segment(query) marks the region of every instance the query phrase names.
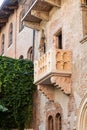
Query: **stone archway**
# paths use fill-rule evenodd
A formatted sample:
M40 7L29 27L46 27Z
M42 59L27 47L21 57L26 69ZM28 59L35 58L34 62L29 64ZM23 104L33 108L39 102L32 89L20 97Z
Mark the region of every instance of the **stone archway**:
M78 121L77 130L87 130L87 94L86 94L83 99L80 105L80 106L78 114Z

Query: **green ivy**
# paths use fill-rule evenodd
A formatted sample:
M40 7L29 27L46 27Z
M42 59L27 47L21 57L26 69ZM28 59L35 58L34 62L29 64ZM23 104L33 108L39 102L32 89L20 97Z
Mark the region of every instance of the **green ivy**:
M12 128L19 128L17 129L22 130L24 129L24 124L28 118L30 123L32 115L33 97L33 93L35 89L35 85L33 83L33 63L31 61L20 59L14 59L0 56L0 85L1 89L0 96L0 104L8 109L8 111L4 112L0 112L0 127L4 130L10 130Z

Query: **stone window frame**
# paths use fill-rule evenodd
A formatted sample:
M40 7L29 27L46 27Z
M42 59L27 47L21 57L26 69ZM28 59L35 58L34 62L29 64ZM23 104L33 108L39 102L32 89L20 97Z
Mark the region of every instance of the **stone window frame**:
M86 130L87 126L86 128L87 123L85 122L87 118L87 92L82 99L81 103L80 103L77 115L78 119L77 117L77 130Z
M5 54L4 53L5 40L5 34L2 34L2 40L1 51L1 55Z
M40 56L41 56L46 53L46 39L45 30L43 29L41 30L40 43L39 48Z
M60 49L59 46L60 46L58 42L58 37L61 33L62 35L62 28L61 28L59 29L58 30L58 31L54 33L53 38L53 46L58 49ZM63 49L63 34L62 36L62 45L61 43L62 47L61 49Z
M50 127L54 127L50 129L52 130L56 129L57 130L62 130L62 118L61 113L57 111L55 112L54 110L53 112L51 111L50 110L51 114L50 113L47 119L47 130L50 130L49 125L49 117L52 117L53 121L52 120L53 124L51 123L52 126ZM56 124L56 118L59 113L60 119L59 118L57 119L58 121ZM60 121L61 123L59 123ZM58 123L60 124L57 124ZM58 127L60 128L57 128Z
M27 59L31 60L32 62L33 60L33 47L31 46L28 50L27 55Z
M8 47L10 47L10 46L13 42L13 23L11 22L9 26L9 42Z
M50 111L46 110L46 130L49 130L48 125L49 127L48 123L48 119L51 115L53 119L53 126L54 130L56 129L57 130L56 127L57 127L56 124L56 116L58 113L61 117L61 128L58 130L62 130L63 120L63 112L62 108L59 103L54 103L55 108L54 106L55 109L49 110Z
M19 19L19 32L21 32L24 28L23 20L22 19L24 15L24 9L20 12Z
M87 19L86 15L87 13L87 0L81 0L82 14L82 19L83 33L83 37L80 41L81 44L85 43L87 40L87 23L86 25L87 21L86 23Z

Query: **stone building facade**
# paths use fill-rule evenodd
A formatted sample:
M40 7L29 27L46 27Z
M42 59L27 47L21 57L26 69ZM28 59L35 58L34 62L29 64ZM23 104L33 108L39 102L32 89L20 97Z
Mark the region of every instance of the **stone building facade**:
M34 68L35 66L34 73L35 71L34 78L34 82L37 86L38 92L38 102L36 114L36 130L86 130L87 128L87 87L86 82L87 76L86 67L87 69L86 61L87 59L86 52L87 46L86 48L87 36L87 15L86 17L87 9L87 1L85 0L37 0L29 1L27 0L24 5L25 13L23 20L24 20L24 25L28 27L36 30L35 33L35 37ZM26 6L27 4L28 8L26 10ZM21 2L22 4L22 0L20 0Z
M86 51L87 47L86 45L87 41L87 0L29 0L23 1L25 0L19 0L19 5L23 7L24 12L23 19L22 18L24 24L26 33L30 30L30 28L35 30L34 32L34 82L37 86L37 92L35 96L34 113L33 118L33 122L31 127L35 130L87 130L87 73L86 71L87 67L86 63L87 57ZM21 32L21 33L17 35L18 45L18 51L16 56L19 57L21 50L19 49L24 49L26 53L27 48L27 44L21 48L20 47L22 43L25 43L25 39L26 35L25 32ZM26 41L29 46L29 37L27 37ZM4 30L5 26L1 29L1 35Z
M0 10L1 10L0 13L0 53L1 55L10 57L15 58L20 58L22 56L24 58L30 58L29 54L29 50L32 49L33 43L33 30L26 27L25 28L22 21L23 13L23 7L22 5L18 5L18 1L16 0L14 1L16 2L13 2L8 0L5 2L4 0L4 2ZM6 8L5 6L7 6L7 10ZM12 24L12 28L11 26Z

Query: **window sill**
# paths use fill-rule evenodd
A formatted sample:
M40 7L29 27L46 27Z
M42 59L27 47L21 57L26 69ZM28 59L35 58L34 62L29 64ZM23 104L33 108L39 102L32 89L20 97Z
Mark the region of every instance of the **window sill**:
M83 43L87 42L87 36L86 34L80 42L81 44L85 44Z

